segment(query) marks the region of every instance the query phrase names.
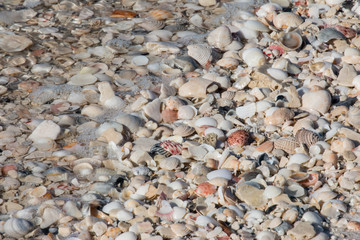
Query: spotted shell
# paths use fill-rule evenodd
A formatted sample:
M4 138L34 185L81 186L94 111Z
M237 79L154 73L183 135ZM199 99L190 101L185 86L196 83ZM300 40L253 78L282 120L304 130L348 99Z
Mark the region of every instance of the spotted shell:
M312 131L304 128L301 128L303 129L298 130L295 136L296 141L300 144L306 144L308 148L309 147L319 141L320 141L320 139L319 135Z
M188 55L194 59L201 65L204 67L209 67L212 59L212 53L211 48L207 47L206 45L196 44L194 45L190 45L186 48L188 48Z
M280 138L276 140L275 140L274 144L274 148L276 149L280 149L290 154L295 154L296 152L295 150L298 146L299 148L299 143L297 142L295 138L291 137L282 137L284 138Z
M150 153L156 155L154 154L164 155L165 157L169 157L172 155L180 155L182 150L182 145L176 142L168 140L165 140L165 141L158 143L152 146L150 150Z
M195 129L194 128L187 125L183 125L185 124L179 126L174 129L173 134L178 136L185 137L192 135L195 131Z
M248 143L250 139L250 133L245 130L238 130L229 135L227 142L230 146L241 147L247 144L249 144Z

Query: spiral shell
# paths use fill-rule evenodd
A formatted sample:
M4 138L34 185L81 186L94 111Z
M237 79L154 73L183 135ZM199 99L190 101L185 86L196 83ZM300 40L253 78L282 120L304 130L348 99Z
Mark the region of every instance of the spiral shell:
M209 46L198 44L194 44L196 45L190 45L186 48L188 48L188 55L194 59L201 65L204 67L209 67L212 59L212 53L211 48L207 47Z
M250 139L250 135L248 131L244 130L238 130L229 135L227 142L230 146L241 147L247 144L249 144L248 143Z
M275 140L274 144L274 148L276 149L280 149L290 154L295 154L296 152L295 150L298 146L299 148L299 143L297 142L295 138L291 137L282 137L284 138L280 138L276 140Z
M169 157L172 155L177 155L181 154L182 149L182 145L176 142L168 140L166 140L164 141L156 144L151 147L150 152L150 153L156 155L154 154L164 155L165 157Z
M306 144L308 148L309 147L319 141L320 141L320 139L319 135L312 131L304 128L301 128L303 129L298 130L295 136L296 141L300 144Z
M34 227L32 223L24 219L18 218L9 218L11 219L7 220L4 226L5 233L9 236L15 238L20 238L22 237L31 231Z
M231 32L229 28L226 26L221 26L215 29L209 34L207 39L209 44L214 47L219 49L224 50L225 47L231 44L232 40Z

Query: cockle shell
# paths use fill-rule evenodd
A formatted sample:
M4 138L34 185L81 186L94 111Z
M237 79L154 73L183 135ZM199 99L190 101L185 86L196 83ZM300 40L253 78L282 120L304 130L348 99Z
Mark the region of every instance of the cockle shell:
M94 170L92 165L88 163L84 162L82 163L80 163L74 166L73 171L74 173L80 177L83 177L91 174L93 171Z
M284 28L282 29L286 29L289 27L293 28L297 28L303 21L303 20L300 16L295 14L291 12L283 12L274 17L273 22L274 26L279 29Z
M5 222L4 229L5 233L9 236L17 239L22 237L31 231L34 227L32 223L24 219L18 218L11 218Z
M295 50L302 46L302 42L303 44L302 38L300 34L296 32L288 32L290 33L285 33L279 40L279 41L283 47L287 50Z
M228 136L227 142L230 146L241 147L249 143L250 137L250 133L245 130L237 130Z
M199 98L204 98L206 97L207 89L213 82L203 78L191 78L191 79L179 88L179 95L183 97L190 98L196 97Z
M183 237L190 233L190 229L185 226L187 225L180 223L175 223L170 226L170 227L172 231L177 235L175 236L182 237Z
M331 100L332 100L331 96L329 92L325 90L320 90L316 91L310 91L306 93L302 96L302 106L305 110L316 111L321 113L324 114L328 111L331 105Z
M310 130L308 130L304 128L303 128L299 130L298 130L295 135L295 139L300 143L298 144L306 144L308 148L309 147L319 141L320 141L320 139L319 135L314 132Z
M195 129L194 128L187 125L182 124L182 125L179 126L174 129L173 134L176 135L183 137L186 137L192 135L195 131Z
M138 25L148 31L158 30L163 28L165 25L166 24L162 21L157 20L150 18L148 19L146 19L141 23Z
M184 106L180 106L178 110L178 119L186 120L193 119L197 114L197 109L194 107L190 105L186 105Z
M265 118L265 124L270 125L278 125L282 124L287 121L292 120L294 116L295 115L293 111L287 108L278 108L269 116Z
M187 46L188 51L188 55L194 59L202 66L206 68L210 67L211 62L212 58L212 50L208 46L199 44L194 44L196 45L191 45Z
M275 140L274 144L274 148L276 149L280 149L290 154L295 154L296 152L295 148L299 147L299 145L295 138L291 137L282 137L284 138L280 138L276 140Z
M148 16L156 20L164 20L172 17L173 16L171 12L167 10L161 9L153 9L155 10L151 10L148 14Z
M257 48L250 48L245 50L244 50L242 54L242 58L246 64L250 67L258 67L262 66L265 62L266 61L265 56L261 50Z
M207 40L210 45L221 50L224 50L226 46L230 45L231 41L232 43L232 38L230 29L226 26L220 26L209 33Z
M151 147L150 152L152 154L158 154L166 156L164 157L169 157L172 155L177 155L181 154L182 149L182 145L176 142L168 140L166 140L164 141L156 144Z

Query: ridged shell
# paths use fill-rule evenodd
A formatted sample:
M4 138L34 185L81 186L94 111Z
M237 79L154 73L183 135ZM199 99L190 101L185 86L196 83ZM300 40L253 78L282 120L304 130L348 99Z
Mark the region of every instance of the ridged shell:
M177 155L181 154L182 149L182 145L176 142L168 140L166 140L164 141L156 144L151 147L150 152L151 154L155 154L164 155L165 157L169 157L172 155Z
M192 135L195 131L195 129L194 128L187 125L181 125L177 127L176 127L173 132L173 134L178 136L185 137Z
M216 62L216 66L217 65L224 68L229 69L234 69L239 65L239 61L236 59L229 57L225 57Z
M274 26L279 29L283 28L285 29L289 27L297 28L303 21L303 20L300 16L290 12L283 12L274 17L273 22Z
M298 130L295 136L296 141L300 144L306 144L308 148L309 147L317 142L321 140L319 136L319 135L314 132L310 130L308 130L304 128L301 128L303 129Z
M15 238L20 238L22 237L31 231L34 227L32 223L24 219L16 218L11 218L5 222L4 229L5 233L9 236Z
M299 48L302 44L302 37L299 33L295 32L288 32L290 33L285 33L279 40L281 44L285 49L290 50L295 50Z
M183 237L187 235L190 231L191 230L187 228L185 224L179 223L175 223L170 226L170 227L173 232L179 237Z
M205 197L210 195L216 192L216 186L208 182L204 182L204 183L199 184L195 190L195 193L201 197Z
M201 65L204 67L209 67L212 59L212 53L211 48L210 48L205 45L196 44L194 45L190 45L186 48L188 48L188 55L194 59Z
M241 147L249 143L250 137L250 133L245 130L238 130L229 135L227 142L230 146Z
M83 177L89 175L93 172L93 168L91 164L84 162L82 163L80 163L74 166L73 171L74 173L80 177Z
M226 26L220 26L209 33L207 40L210 45L214 47L219 49L224 50L225 47L231 44L232 40L231 32L229 28Z
M296 153L295 149L300 146L299 145L295 138L291 137L282 137L284 138L280 138L276 140L275 140L274 144L274 148L276 149L280 149L290 154L294 154Z
M162 21L156 20L150 18L148 19L144 19L146 20L138 25L148 31L158 30L163 28L165 25L166 24Z
M148 16L156 20L164 20L172 17L173 16L171 12L167 10L161 9L153 9L155 10L151 10L148 14Z

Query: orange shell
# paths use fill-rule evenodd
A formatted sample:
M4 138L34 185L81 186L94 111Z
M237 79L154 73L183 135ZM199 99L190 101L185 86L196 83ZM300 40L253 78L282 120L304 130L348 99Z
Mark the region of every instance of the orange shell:
M176 110L164 109L161 114L162 116L163 121L166 123L171 123L177 120L178 120L178 112Z
M195 191L196 194L201 197L205 197L210 195L216 192L216 186L208 182L204 182L204 183L199 184Z
M257 151L262 152L266 152L268 153L272 151L274 147L274 143L271 141L267 141L263 143L257 147L256 148Z
M110 17L113 18L133 18L138 14L136 13L131 11L121 10L115 10L111 13Z
M227 141L230 146L241 147L247 144L248 144L250 137L249 133L245 130L239 130L234 132L228 137Z
M164 20L172 17L173 16L171 12L163 9L156 9L152 10L147 14L151 17L156 20Z
M308 187L313 185L318 181L319 177L318 173L310 173L308 178L304 180L299 182L300 185L304 187Z

